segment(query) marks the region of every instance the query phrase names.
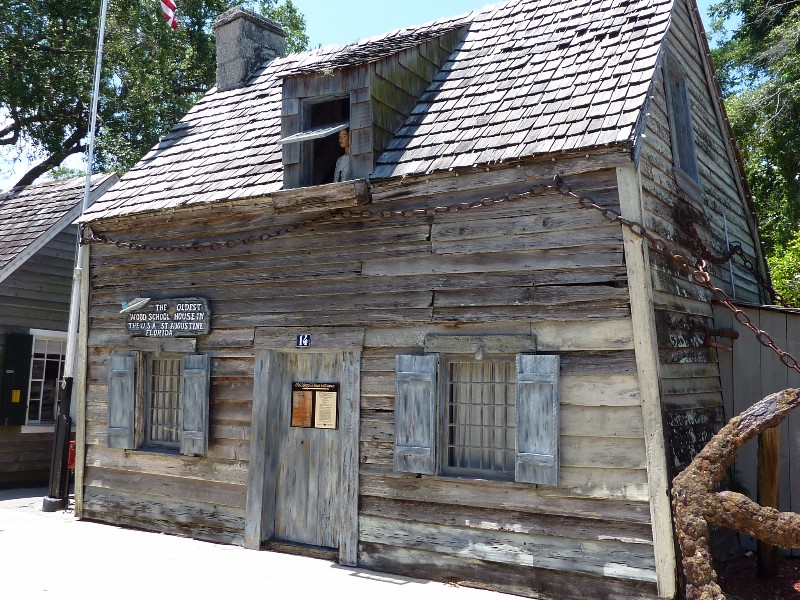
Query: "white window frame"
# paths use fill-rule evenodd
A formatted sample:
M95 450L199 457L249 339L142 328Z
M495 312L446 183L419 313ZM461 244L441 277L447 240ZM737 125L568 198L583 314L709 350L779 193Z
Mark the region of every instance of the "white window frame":
M58 405L59 383L63 377L67 349L66 345L69 335L65 332L40 329L29 329L29 335L33 336L28 376L28 396L26 400L26 426L53 426L56 420ZM46 369L46 361L44 368L43 377L34 379L34 365L37 341L44 341L47 349L50 342L57 342L63 345L60 355L58 373L56 381L56 396L53 403L53 420L42 421L42 394L45 382L44 373ZM30 412L31 396L34 380L42 384L40 391L40 397L36 400L39 404L38 419L30 419ZM45 356L49 355L46 349Z

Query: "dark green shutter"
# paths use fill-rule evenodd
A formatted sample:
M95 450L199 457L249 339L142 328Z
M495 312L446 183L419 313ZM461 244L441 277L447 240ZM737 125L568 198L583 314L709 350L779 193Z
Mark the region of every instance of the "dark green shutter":
M133 449L135 445L135 381L136 355L129 353L117 353L111 355L109 359L108 392L108 413L107 444L109 448Z
M5 339L5 359L2 371L2 394L0 398L0 425L24 425L26 421L27 405L32 354L33 336L26 334L8 333Z
M515 470L515 481L549 485L558 486L559 457L559 411L560 407L559 384L560 357L556 355L539 355L519 354L516 359L517 365L516 407L517 421L516 425L517 451Z
M396 365L395 434L394 469L399 472L434 474L436 470L435 458L436 422L435 416L437 355L433 354L425 355L398 355Z
M181 453L188 455L206 455L208 450L210 370L210 356L203 354L183 356L182 416Z

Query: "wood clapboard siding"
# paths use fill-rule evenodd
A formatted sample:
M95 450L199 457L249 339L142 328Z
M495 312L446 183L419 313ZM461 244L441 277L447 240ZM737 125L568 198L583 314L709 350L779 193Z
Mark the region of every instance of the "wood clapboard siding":
M758 252L754 245L753 219L737 178L735 159L726 141L727 132L718 112L716 93L711 86L699 39L685 2L680 0L674 4L665 57L654 81L639 159L645 226L668 241L674 251L691 258L695 252L687 222L694 222L698 233L708 247L718 254L727 249L726 230L730 242L738 241L752 263L759 264ZM688 276L665 258L650 252L650 259L659 354L660 384L667 439L669 467L673 476L701 449L723 422L722 395L716 351L706 346L706 341L720 341L716 338L707 338L705 330L715 328L708 291L689 280ZM665 88L665 71L669 60L685 74L690 102L701 193L696 196L686 192L674 175L669 104ZM736 299L753 302L761 301L756 278L736 260L732 268L727 264L709 266L712 282Z
M198 340L197 351L209 354L212 359L211 397L209 409L209 451L205 457L190 457L162 452L120 450L107 447L108 385L108 357L112 351L126 348L130 339L124 331L124 318L118 328L92 329L89 339L88 382L86 400L86 460L83 517L151 530L190 536L210 541L243 544L247 472L250 448L249 435L251 423L253 360L252 356L253 330L220 329Z
M94 518L185 534L189 530L174 498L198 505L199 530L207 537L239 542L245 526L237 523L249 454L254 332L258 327L365 327L361 372L359 563L394 571L407 567L397 562L408 553L437 558L463 574L475 563L524 579L521 565L530 570L528 593L552 594L565 582L554 569L563 569L601 588L600 597L652 597L655 579L643 430L621 230L557 194L549 193L483 209L425 217L335 219L264 242L199 252L135 252L98 244L91 246L92 295L88 359L86 511ZM393 472L395 356L421 351L426 334L455 332L473 334L534 334L538 351L561 356L561 483L557 487L435 476L418 477ZM133 296L172 297L190 295L208 297L213 314L211 335L198 337L197 350L212 355L211 436L209 455L202 459L105 449L107 359L111 351L129 344L118 303ZM108 237L173 244L205 239L234 239L249 236L248 214L260 232L293 221L284 215L263 221L268 204L181 214L169 220L145 215L95 224ZM372 187L376 205L381 209L417 208L523 191L540 177L515 168L506 185L498 186L482 173L464 176L442 198L399 193L392 182ZM617 206L616 176L612 169L569 176L575 190L590 190L602 205ZM140 513L122 508L125 499L152 500L158 505ZM228 509L217 516L208 509L219 502ZM582 547L593 559L577 560Z
M0 486L16 484L38 484L48 481L54 435L53 429L45 427L41 432L30 431L30 428L22 428L18 426L0 426Z
M403 51L371 65L369 90L372 109L372 133L373 155L375 159L382 153L417 104L417 100L428 87L443 64L447 60L462 34L461 30L455 30Z
M25 328L35 328L61 331L66 330L68 319L69 305L75 256L76 232L69 229L56 236L8 277L0 283L0 326L4 325Z

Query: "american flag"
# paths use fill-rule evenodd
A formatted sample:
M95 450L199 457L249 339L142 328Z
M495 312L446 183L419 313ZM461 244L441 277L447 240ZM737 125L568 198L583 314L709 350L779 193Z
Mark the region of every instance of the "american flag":
M176 3L172 0L160 0L162 9L166 20L171 29L176 29L178 25L176 14Z

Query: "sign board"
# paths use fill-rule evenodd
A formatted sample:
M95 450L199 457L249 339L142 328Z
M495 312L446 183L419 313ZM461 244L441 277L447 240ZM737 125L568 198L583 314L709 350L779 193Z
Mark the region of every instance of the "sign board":
M300 334L296 336L296 348L307 348L311 346L311 334Z
M178 298L172 299L151 300L135 310L127 313L126 330L131 336L159 337L192 337L208 334L210 330L211 313L206 298Z
M322 429L338 429L338 405L339 383L293 382L292 387L292 402L291 427L312 427Z

